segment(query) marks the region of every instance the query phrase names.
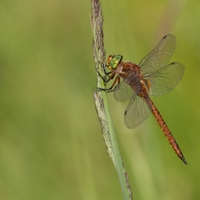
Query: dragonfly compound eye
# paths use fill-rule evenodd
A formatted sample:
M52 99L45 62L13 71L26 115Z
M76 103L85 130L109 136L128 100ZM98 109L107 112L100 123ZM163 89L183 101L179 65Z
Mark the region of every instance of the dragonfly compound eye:
M110 64L109 64L112 69L115 69L121 61L122 60L122 56L120 55L113 55L111 58L110 55L108 59Z

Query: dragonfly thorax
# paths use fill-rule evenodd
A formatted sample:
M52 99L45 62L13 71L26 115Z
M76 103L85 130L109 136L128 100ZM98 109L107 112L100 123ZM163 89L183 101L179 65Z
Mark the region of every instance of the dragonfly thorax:
M148 80L144 79L144 77L142 73L141 69L138 65L131 62L121 62L118 68L120 68L120 71L118 71L119 76L130 86L137 95L141 97L149 93L150 86L150 82Z

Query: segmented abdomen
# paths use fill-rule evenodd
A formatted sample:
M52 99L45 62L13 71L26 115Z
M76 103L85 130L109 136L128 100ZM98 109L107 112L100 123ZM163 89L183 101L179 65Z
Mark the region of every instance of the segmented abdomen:
M187 163L179 146L171 132L168 127L160 113L153 102L152 101L148 95L147 95L144 97L143 98L148 105L148 106L150 109L152 113L157 121L158 124L162 130L165 136L174 150L178 157L186 164L187 164Z

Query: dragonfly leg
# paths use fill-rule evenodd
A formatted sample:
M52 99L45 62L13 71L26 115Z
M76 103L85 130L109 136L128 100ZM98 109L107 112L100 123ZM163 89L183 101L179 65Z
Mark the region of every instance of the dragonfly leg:
M98 70L97 72L98 76L102 78L101 79L105 82L103 83L107 83L110 79L109 73L110 74L113 72L104 72L105 76L103 76Z
M99 60L99 64L100 63L103 70L104 75L102 75L99 71L99 69L96 69L96 71L99 77L101 77L101 78L105 83L107 79L107 77L110 77L108 75L112 72L106 72L106 67L107 65L103 63L102 64Z
M100 91L104 91L108 93L108 92L112 92L116 90L117 89L116 86L113 90L113 88L116 84L117 82L117 86L120 82L120 78L121 77L117 76L114 81L110 88L97 88L99 87L95 88L98 89ZM112 73L110 77L109 75L109 78L104 82L107 83L108 82L115 77L115 76L114 72L113 75Z

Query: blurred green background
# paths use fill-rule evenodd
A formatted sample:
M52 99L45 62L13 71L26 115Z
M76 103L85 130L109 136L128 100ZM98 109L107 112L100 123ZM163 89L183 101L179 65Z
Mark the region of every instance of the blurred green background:
M79 199L84 200L123 199L117 174L109 157L102 137L101 130L95 110L92 91L96 84L96 75L93 58L92 47L92 34L89 15L91 10L91 1L66 0L48 1L5 0L0 2L0 200L50 200ZM162 114L173 134L177 140L188 162L187 167L179 160L164 137L155 120L152 116L136 129L128 130L125 126L123 119L123 114L128 102L122 103L115 101L112 94L108 95L110 107L123 160L129 177L134 199L147 200L196 200L200 198L200 88L199 84L200 70L200 4L199 0L187 1L150 1L130 0L122 1L102 0L104 19L105 44L107 55L119 53L124 55L124 59L137 63L153 48L164 35L171 33L177 37L177 46L172 61L180 61L185 67L185 73L183 79L173 92L165 96L152 98Z

